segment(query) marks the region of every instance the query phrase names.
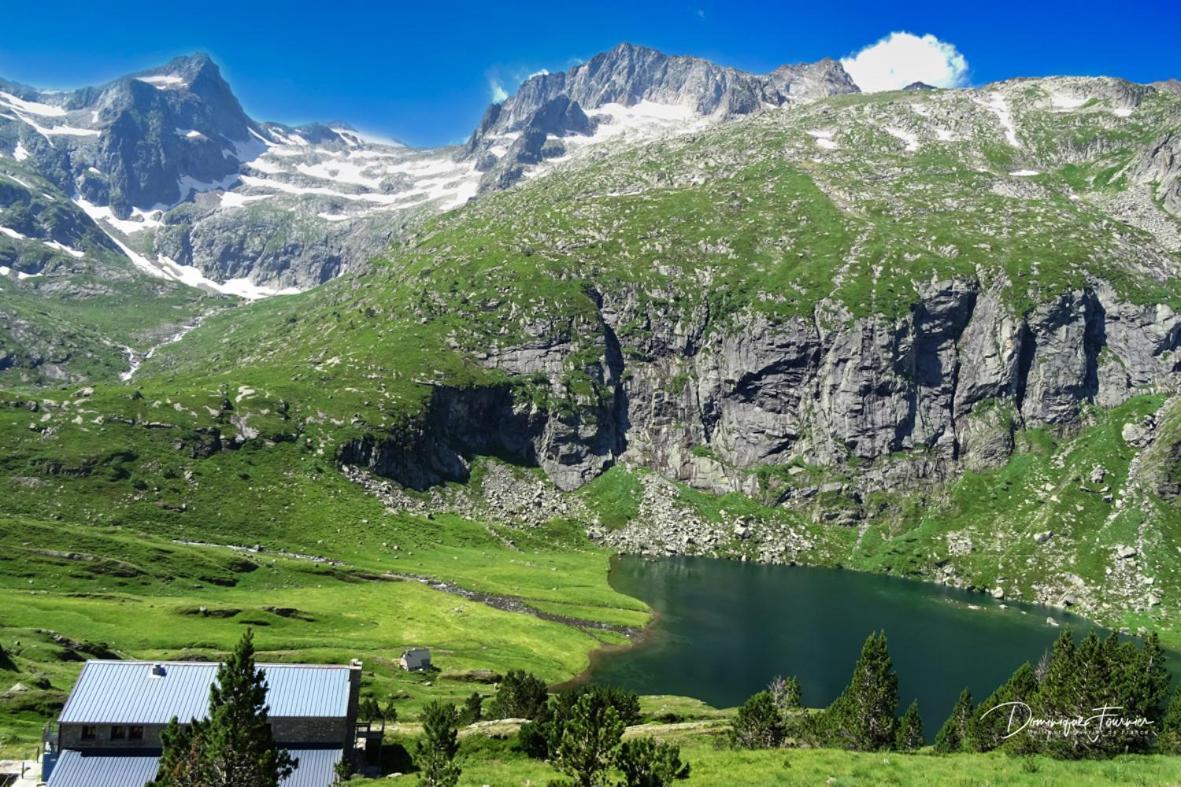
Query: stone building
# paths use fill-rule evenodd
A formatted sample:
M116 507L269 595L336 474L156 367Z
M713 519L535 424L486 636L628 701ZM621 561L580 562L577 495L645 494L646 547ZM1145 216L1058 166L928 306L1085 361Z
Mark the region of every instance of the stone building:
M431 653L429 648L411 648L403 652L400 658L400 665L404 670L415 671L429 670L431 667Z
M207 716L210 689L218 669L217 663L116 661L88 660L55 725L46 730L43 776L49 787L140 787L154 776L161 747L160 732L174 716L182 722ZM327 787L333 783L336 764L345 757L354 758L356 719L361 673L359 661L347 666L260 664L268 685L269 717L275 741L299 761L298 767L282 787Z

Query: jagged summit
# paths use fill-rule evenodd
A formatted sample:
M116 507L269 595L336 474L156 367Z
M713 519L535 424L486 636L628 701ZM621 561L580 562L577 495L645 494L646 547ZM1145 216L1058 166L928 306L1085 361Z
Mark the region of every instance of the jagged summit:
M537 74L529 78L505 101L491 105L459 155L460 160L471 160L487 174L480 185L485 192L510 186L526 175L529 167L546 158L564 157L569 150L562 137L587 137L602 129L605 136L666 131L703 119L722 120L748 114L760 109L859 90L839 62L829 58L813 63L780 66L768 75L757 75L691 56L669 55L654 49L624 42L565 72ZM564 99L561 111L570 118L570 125L554 124L554 101Z

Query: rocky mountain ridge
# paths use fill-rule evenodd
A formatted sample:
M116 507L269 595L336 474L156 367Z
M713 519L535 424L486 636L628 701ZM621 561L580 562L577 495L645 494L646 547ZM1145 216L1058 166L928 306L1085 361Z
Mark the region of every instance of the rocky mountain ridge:
M530 167L545 159L567 156L569 144L587 144L601 130L608 134L641 118L661 119L672 125L692 123L702 118L729 119L767 108L859 90L838 61L827 58L813 63L781 66L767 75L756 75L690 56L671 56L650 48L624 43L564 72L534 74L507 100L490 105L479 125L456 158L475 162L476 168L487 173L480 184L483 190L501 189L525 177ZM585 141L565 137L591 138Z
M214 62L206 54L178 57L167 64L95 87L51 93L0 81L0 159L15 163L12 178L34 173L50 182L56 195L70 199L110 237L123 255L143 273L214 292L250 298L309 289L366 262L423 217L464 204L478 192L506 188L554 158L569 157L558 137L574 133L586 136L588 145L620 137L614 132L595 138L595 128L612 117L587 118L579 102L595 109L609 100L627 108L638 102L657 110L648 117L627 117L628 139L651 137L694 119L731 117L754 109L855 87L835 62L783 67L767 77L755 77L694 58L670 57L648 49L623 45L581 67L597 76L527 81L492 123L499 141L481 145L479 150L417 149L369 137L340 124L291 127L248 118ZM501 133L518 113L529 129Z

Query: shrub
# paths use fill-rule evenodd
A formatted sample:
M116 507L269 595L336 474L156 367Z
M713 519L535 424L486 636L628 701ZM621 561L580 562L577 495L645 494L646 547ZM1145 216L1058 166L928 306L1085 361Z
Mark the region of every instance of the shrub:
M494 719L515 718L536 719L544 713L549 695L547 686L540 678L520 670L513 670L506 675L499 685L490 707L488 717Z
M624 787L665 787L675 780L687 778L690 772L690 765L681 761L679 747L669 743L658 742L649 736L623 741L615 758L617 768L624 774Z
M731 745L736 748L753 749L775 748L782 745L787 735L782 716L774 701L772 694L768 691L762 691L750 697L739 710L731 728L729 738Z

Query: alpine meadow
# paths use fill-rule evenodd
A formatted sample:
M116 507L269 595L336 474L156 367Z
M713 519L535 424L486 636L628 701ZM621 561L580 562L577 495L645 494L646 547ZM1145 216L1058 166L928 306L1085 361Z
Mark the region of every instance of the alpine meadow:
M339 123L267 123L250 116L213 56L195 53L92 87L48 91L0 79L0 784L111 787L366 785L1181 784L1181 83L1086 75L953 80L882 88L851 55L752 71L624 42L501 92L461 144L418 148Z

